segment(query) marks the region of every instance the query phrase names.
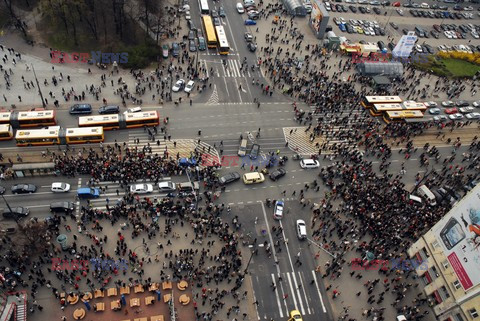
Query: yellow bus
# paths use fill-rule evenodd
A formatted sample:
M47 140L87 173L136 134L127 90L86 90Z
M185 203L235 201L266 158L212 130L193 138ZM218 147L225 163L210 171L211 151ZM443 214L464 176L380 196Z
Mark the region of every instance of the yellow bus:
M219 52L221 55L228 55L230 49L229 44L227 40L226 34L223 26L217 26L215 27L218 40L218 44Z
M52 126L56 125L56 112L52 110L45 110L41 111L26 111L14 113L11 119L11 124L16 128L23 128L45 126Z
M110 115L103 115L87 116L79 117L78 123L80 128L81 127L91 127L102 126L104 130L120 129L120 125L119 116L118 114L112 114Z
M9 140L13 138L13 130L11 125L9 124L0 124L0 140Z
M216 48L218 43L216 38L215 29L211 17L207 15L203 15L202 18L205 31L206 35L207 43L208 48Z
M23 146L46 145L53 145L60 144L60 126L54 126L44 129L34 129L22 130L24 129L17 130L15 137L17 146Z
M424 117L423 113L421 111L415 110L408 111L402 110L404 111L386 111L384 114L383 118L384 120L387 124L391 122L401 121L405 121L407 119L417 118L419 119Z
M148 112L128 113L124 114L125 116L125 127L123 127L121 123L121 128L132 128L150 126L158 126L159 124L159 115L157 111L146 111Z
M17 146L53 145L66 144L95 143L102 142L104 141L104 133L102 127L69 128L65 129L58 126L52 126L44 129L31 129L25 130L23 129L17 130L15 137Z
M421 102L409 101L404 101L402 104L404 108L404 110L418 110L424 112L428 109L427 108L425 104Z
M65 136L65 142L69 144L94 143L104 142L104 134L103 127L84 127L82 128L70 128L66 129Z
M401 104L403 100L398 96L366 96L362 99L361 103L363 107L367 109L372 108L374 104L381 104L394 103Z
M376 117L378 116L382 116L384 112L389 111L399 111L403 110L403 106L400 104L374 104L372 108L369 109L369 111L371 115Z

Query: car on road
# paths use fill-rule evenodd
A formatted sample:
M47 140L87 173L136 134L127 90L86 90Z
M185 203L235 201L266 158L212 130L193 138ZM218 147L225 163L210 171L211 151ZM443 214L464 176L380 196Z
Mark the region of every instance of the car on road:
M63 201L59 202L54 202L50 204L50 212L55 213L63 213L68 214L72 213L75 209L75 205L73 202L67 201Z
M61 193L68 192L70 189L70 184L61 182L53 182L51 186L51 191L55 193Z
M189 80L184 89L185 92L187 93L191 93L194 88L195 84L196 83L192 80Z
M237 172L231 172L224 175L219 178L219 182L221 185L225 185L236 181L240 179L241 175Z
M245 26L246 25L256 25L256 21L255 20L247 19L244 21Z
M237 12L241 14L243 14L245 11L243 5L241 3L237 3L236 6Z
M201 51L205 51L207 47L206 44L205 38L203 37L198 37L198 49Z
M440 114L441 110L440 108L431 108L427 111L431 114L433 115L437 115Z
M253 35L251 33L247 32L246 32L244 36L245 40L248 42L254 41L253 40Z
M100 195L100 190L99 188L95 188L83 187L77 190L77 195L79 199L83 199L98 198Z
M275 181L282 177L286 175L286 170L285 170L282 168L278 168L270 172L269 178L273 181Z
M120 107L117 105L107 105L99 108L99 111L98 109L99 114L118 114L120 110Z
M449 108L445 109L445 113L448 114L453 114L458 113L458 109L455 107L451 107L453 108Z
M192 40L195 39L195 32L192 30L190 30L188 34L188 40Z
M300 164L301 168L306 169L318 168L320 165L319 161L318 160L310 159L304 159L300 161Z
M74 104L74 105L70 107L70 109L69 113L73 115L78 114L91 114L92 112L92 106L89 104Z
M158 183L158 188L160 192L171 192L176 191L176 184L170 181L164 181Z
M255 52L257 48L257 45L255 43L251 42L247 44L247 48L248 48L250 52Z
M455 105L453 101L444 101L440 104L444 107L451 107Z
M249 173L245 173L242 177L243 182L247 185L252 184L260 183L264 182L265 179L263 174L258 172L251 172Z
M226 13L223 7L219 7L219 16L223 18L224 17L226 17Z
M463 108L459 108L459 111L462 113L469 113L474 112L475 108L473 107L461 107Z
M195 40L190 40L189 43L189 51L192 52L196 52L197 50L197 46L195 42Z
M180 52L180 47L178 43L174 42L172 44L172 56L174 57L178 57Z
M142 108L140 107L131 107L133 108L128 108L127 111L124 112L124 114L129 113L134 113L141 112L142 110Z
M458 107L465 107L469 106L469 103L467 101L463 100L458 100L460 101L456 101L455 104Z
M153 185L151 184L135 184L130 186L130 192L134 194L145 194L153 192Z
M221 24L220 18L218 17L216 17L212 19L213 21L214 26L220 26Z
M455 113L457 114L450 114L448 117L452 120L458 120L463 119L463 115L459 113Z
M284 201L277 201L275 202L273 218L279 220L283 218Z
M37 189L35 185L31 184L16 184L11 187L12 194L19 194L34 193L36 190Z
M174 92L177 92L181 90L185 85L185 81L183 79L179 79L172 88L173 93Z
M258 157L260 149L260 145L256 144L253 144L249 153L250 160L251 159L256 159Z
M305 239L307 237L306 226L305 221L300 219L296 221L296 231L298 239L301 240ZM295 319L293 320L297 320L299 319Z
M7 208L3 210L3 217L8 218L18 219L23 218L29 215L30 211L29 209L25 207L20 206L18 207L13 207Z
M480 119L480 113L478 112L471 112L473 113L469 113L464 116L468 119Z

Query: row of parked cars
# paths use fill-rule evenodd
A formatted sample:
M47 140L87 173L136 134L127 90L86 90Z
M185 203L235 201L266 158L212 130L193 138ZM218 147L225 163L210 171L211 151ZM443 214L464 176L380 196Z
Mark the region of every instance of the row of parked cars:
M443 101L440 105L433 101L424 103L428 107L429 107L428 111L430 115L435 115L433 119L436 121L459 120L466 118L469 120L473 120L480 119L480 100L472 102L470 107L470 103L464 100L460 100L455 102L451 101ZM449 116L440 115L442 110L440 106L445 108L443 112Z
M461 45L454 45L453 46L443 45L441 45L436 48L440 51L444 51L446 52L453 51L460 51L468 53L476 53L480 52L480 44L475 46L476 45L471 44L467 45Z
M412 16L417 17L443 19L474 19L475 17L474 13L468 12L457 12L443 11L421 10L411 9L409 11Z
M343 17L334 17L334 21L338 26L341 31L351 33L355 33L368 35L375 36L383 36L386 34L384 28L381 28L379 24L375 21L360 20L350 19L347 23Z

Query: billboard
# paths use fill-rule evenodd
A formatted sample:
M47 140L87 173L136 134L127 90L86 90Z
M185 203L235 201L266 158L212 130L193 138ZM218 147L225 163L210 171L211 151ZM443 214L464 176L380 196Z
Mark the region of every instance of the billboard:
M416 40L417 42L417 37L413 31L408 31L407 35L403 35L400 40L397 44L392 52L393 57L398 57L405 58L409 57L415 45Z
M480 183L459 202L436 224L432 230L442 248L444 253L457 276L458 279L465 291L479 284L480 284L480 251Z

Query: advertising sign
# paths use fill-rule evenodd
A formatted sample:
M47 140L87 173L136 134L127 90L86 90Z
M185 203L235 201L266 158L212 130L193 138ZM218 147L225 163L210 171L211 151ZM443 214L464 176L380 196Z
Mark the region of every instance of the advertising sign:
M415 45L416 39L417 41L417 37L413 31L409 31L408 34L403 36L397 44L392 52L393 57L398 57L405 58L409 57Z
M480 284L480 252L480 184L465 197L438 223L433 227L433 232L443 249L444 253L455 272L458 279L465 291L479 284Z
M318 33L320 30L320 26L323 16L323 15L320 9L319 4L315 1L313 1L312 4L311 20L312 26L315 30Z

